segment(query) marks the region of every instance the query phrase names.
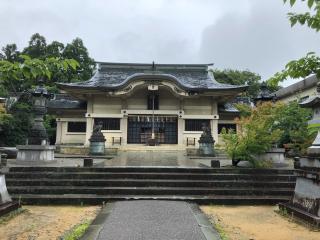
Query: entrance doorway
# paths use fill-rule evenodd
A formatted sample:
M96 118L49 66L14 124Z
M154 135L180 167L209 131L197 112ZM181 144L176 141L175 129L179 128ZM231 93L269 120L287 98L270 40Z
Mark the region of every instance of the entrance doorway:
M128 123L127 144L146 144L151 137L152 133L152 126L154 126L154 131L156 140L158 144L177 144L178 140L178 118L175 116L161 116L157 115L153 117L150 115L133 115L128 117Z

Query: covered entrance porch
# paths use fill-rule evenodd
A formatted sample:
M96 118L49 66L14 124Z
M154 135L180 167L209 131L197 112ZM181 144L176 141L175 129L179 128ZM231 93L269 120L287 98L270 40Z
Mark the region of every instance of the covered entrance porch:
M151 115L132 115L128 116L128 120L127 143L130 144L147 144L149 139L151 139L153 132L157 144L178 144L178 120L177 116Z

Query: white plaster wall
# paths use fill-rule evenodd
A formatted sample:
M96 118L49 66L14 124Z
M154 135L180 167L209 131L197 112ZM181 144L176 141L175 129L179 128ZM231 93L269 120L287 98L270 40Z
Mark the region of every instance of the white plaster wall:
M114 147L118 147L121 146L118 144L112 145L112 139L113 137L117 138L122 137L122 144L120 144L123 145L124 141L123 137L122 132L121 130L102 130L102 132L106 140L105 145L106 147L110 147L110 148ZM118 142L118 139L117 140Z
M137 109L146 110L147 108L147 97L151 92L145 89L139 89L134 92L133 95L127 98L127 103L128 109L133 110L139 110ZM159 94L159 110L179 110L180 106L179 105L179 99L172 94L169 90L165 89L159 89L158 93L156 94Z
M99 113L97 114L103 113L116 114L120 114L122 106L121 99L116 97L110 97L99 95L93 97L93 102L92 107L93 105L92 113Z
M148 94L146 90L140 89L141 90L136 90L133 95L129 97L126 99L127 105L127 109L134 110L146 110L147 108L147 94Z
M190 115L208 115L212 114L212 101L210 97L196 97L198 98L194 98L186 99L184 101L184 108L185 114Z
M145 88L134 91L133 95L126 98L114 97L110 97L102 95L95 95L88 97L88 102L87 115L85 119L87 123L87 129L86 133L67 133L67 126L66 122L61 122L61 144L84 143L88 146L89 142L88 140L91 136L93 124L93 118L98 116L101 117L120 117L121 119L120 130L110 131L102 131L106 138L106 147L112 147L112 137L122 137L122 146L126 145L127 133L127 117L120 113L122 109L135 110L147 110L147 96L148 92ZM217 143L220 141L217 133L218 115L217 102L211 97L196 97L180 99L167 89L159 89L159 114L177 114L177 117L180 109L184 110L184 116L190 119L211 119L211 124L212 134ZM184 117L178 118L178 144L181 146L187 146L187 138L196 138L196 147L198 147L198 141L202 132L185 132ZM213 119L213 115L216 115L215 119ZM224 121L227 122L234 122L232 121ZM167 109L168 113L165 112Z
M159 109L162 110L180 110L180 102L178 98L174 96L173 95L172 93L168 91L160 90L159 97Z
M281 99L280 101L283 101L284 103L288 103L292 101L299 101L299 99L303 98L303 97L316 95L317 91L316 90L316 85L315 87L307 89L303 91L298 92L286 97Z

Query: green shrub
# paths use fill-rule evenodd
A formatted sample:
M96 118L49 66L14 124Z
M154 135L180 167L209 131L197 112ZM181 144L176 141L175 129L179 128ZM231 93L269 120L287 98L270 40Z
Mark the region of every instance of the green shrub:
M250 115L243 116L236 120L238 127L238 132L223 130L222 133L222 137L225 143L226 151L233 161L233 165L237 165L238 162L243 161L248 161L255 167L259 167L263 163L256 161L255 156L263 153L272 147L273 144L279 140L282 133L281 130L273 127L278 112L285 106L281 104L263 103L252 109Z

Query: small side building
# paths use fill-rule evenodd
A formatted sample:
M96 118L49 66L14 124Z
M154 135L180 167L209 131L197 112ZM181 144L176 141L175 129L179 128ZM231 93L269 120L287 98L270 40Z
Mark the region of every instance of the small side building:
M49 111L57 115L56 145L78 145L89 146L89 139L92 133L93 125L98 122L102 123L102 131L106 139L106 147L115 147L124 149L144 146L154 132L159 147L164 146L176 149L184 149L188 147L198 147L198 140L202 132L202 123L207 124L211 128L214 139L219 143L219 133L223 127L235 129L234 118L240 113L228 103L241 93L246 90L248 86L238 86L219 83L215 80L209 69L210 64L159 64L99 63L95 75L87 81L75 83L61 83L57 85L65 94L56 96L49 104Z
M313 75L302 80L287 87L283 88L279 90L274 93L277 99L286 103L293 101L296 101L301 102L307 99L312 96L316 95L317 93L317 86L316 86L319 80L318 79L315 75Z

